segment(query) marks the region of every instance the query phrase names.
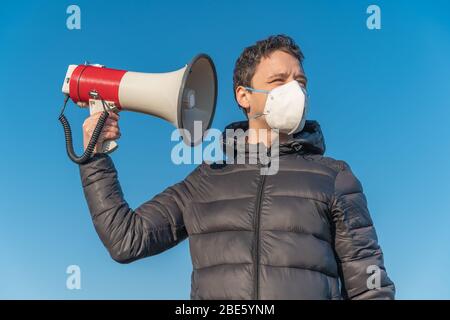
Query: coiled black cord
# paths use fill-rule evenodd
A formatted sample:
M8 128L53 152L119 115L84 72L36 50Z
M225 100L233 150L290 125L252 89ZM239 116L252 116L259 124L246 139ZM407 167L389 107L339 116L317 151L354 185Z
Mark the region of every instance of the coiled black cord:
M94 130L87 147L83 154L81 156L77 156L74 151L73 144L71 127L67 119L64 115L64 110L69 99L68 94L65 99L64 104L62 110L58 119L61 123L63 127L65 136L66 148L67 153L69 158L75 163L79 164L83 164L87 162L91 158L96 144L105 124L109 114L105 107L100 117Z

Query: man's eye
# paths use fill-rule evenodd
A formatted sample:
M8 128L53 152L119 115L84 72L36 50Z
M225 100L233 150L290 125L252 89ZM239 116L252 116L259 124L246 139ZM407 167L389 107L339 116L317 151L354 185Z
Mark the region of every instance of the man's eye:
M284 80L280 79L275 79L269 82L270 83L274 83L281 82Z
M302 80L297 80L297 81L300 85L301 86L304 88L306 88L306 83Z

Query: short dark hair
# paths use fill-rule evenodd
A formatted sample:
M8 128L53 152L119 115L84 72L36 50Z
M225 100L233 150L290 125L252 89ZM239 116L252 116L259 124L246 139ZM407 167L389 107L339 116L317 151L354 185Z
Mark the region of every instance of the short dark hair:
M269 36L268 38L256 42L255 44L245 48L237 60L236 60L233 77L233 87L235 98L236 100L236 88L239 86L251 86L251 81L254 75L257 66L263 57L267 57L274 51L280 50L290 54L299 60L301 66L305 57L299 47L291 37L283 34Z

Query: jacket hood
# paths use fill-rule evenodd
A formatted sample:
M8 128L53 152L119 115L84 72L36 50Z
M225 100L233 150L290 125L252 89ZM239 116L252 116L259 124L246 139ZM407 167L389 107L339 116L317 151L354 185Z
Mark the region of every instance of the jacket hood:
M303 130L293 135L290 140L279 145L280 154L298 153L305 154L307 153L323 155L325 151L325 146L324 137L319 123L315 120L306 120ZM231 123L225 127L223 133L224 149L227 144L233 144L235 149L237 145L237 137L230 138L226 136L226 130L229 129L236 130L241 129L244 131L248 131L248 121L240 121Z

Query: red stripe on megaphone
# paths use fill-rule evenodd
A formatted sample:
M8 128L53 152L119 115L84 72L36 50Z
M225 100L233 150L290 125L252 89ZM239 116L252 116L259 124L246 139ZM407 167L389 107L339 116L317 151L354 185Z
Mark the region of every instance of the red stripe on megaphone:
M119 99L119 86L122 78L127 71L88 65L78 65L74 70L70 78L69 91L70 97L75 103L80 102L88 102L90 98L89 92L96 91L104 101L112 101L119 108L121 107Z

